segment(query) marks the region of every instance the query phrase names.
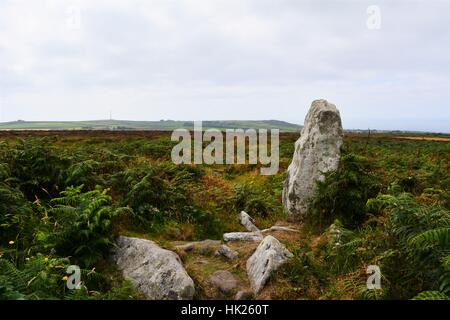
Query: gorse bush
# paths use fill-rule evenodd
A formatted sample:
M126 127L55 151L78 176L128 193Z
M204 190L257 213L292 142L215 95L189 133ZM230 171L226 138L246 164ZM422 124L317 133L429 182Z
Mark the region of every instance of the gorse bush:
M399 253L397 257L400 261L404 261L406 267L403 271L403 277L399 277L400 283L403 281L402 285L395 286L395 290L403 294L409 295L415 291L431 290L439 287L440 279L446 272L442 265L442 259L449 254L450 248L450 211L438 205L422 205L417 203L412 195L407 193L402 193L382 199L387 203L387 209L390 213L387 228L388 232L394 236L395 245L398 249ZM412 279L420 279L420 282L412 281Z
M113 244L112 224L117 217L130 211L126 208L114 208L111 204L112 198L108 194L108 189L102 190L101 188L83 193L81 190L83 186L77 187L70 187L61 193L61 197L52 199L52 208L48 211L49 216L45 224L46 228L40 231L38 235L39 242L44 248L53 249L59 256L70 256L82 266L87 267L91 266L100 259L104 258Z
M237 184L235 187L235 194L232 199L234 211L239 212L243 210L244 211L253 216L266 217L272 213L276 211L281 209L280 205L273 200L273 197L270 197L268 192L260 187L251 182L247 183Z
M177 144L173 142L172 142L170 138L161 138L154 141L143 143L138 147L138 149L141 154L148 155L152 157L157 159L164 158L170 158L172 148Z
M101 164L94 160L89 159L89 160L82 161L74 164L69 167L67 172L67 176L65 180L65 185L70 186L78 186L82 185L89 190L95 188L95 186L99 184L100 180L96 174L97 170L101 169Z
M189 217L184 214L184 208L193 204L187 191L191 184L196 182L202 176L202 172L195 168L190 166L178 167L172 164L163 163L155 166L147 166L118 173L112 177L112 184L121 195L123 204L131 207L139 217L146 221L153 221L162 222L162 220L171 219L182 221Z
M49 139L37 139L30 141L21 141L10 153L7 160L11 169L11 182L14 186L18 186L29 200L33 201L37 198L42 198L47 199L52 197L58 195L61 187L63 189L63 173L69 165L69 161L59 156L51 145Z
M32 207L23 194L19 189L12 187L6 182L10 176L9 167L5 164L0 164L0 243L6 243L6 241L17 238L19 234L22 241L31 242L34 228L37 222Z
M283 276L287 278L292 286L289 293L293 299L300 295L301 296L306 296L311 299L317 299L321 293L319 288L328 285L327 272L319 262L314 255L314 252L310 250L310 248L299 247L292 250L294 257L288 261L279 271ZM314 284L315 288L311 288L312 284Z
M188 200L182 187L176 184L172 184L167 180L160 176L156 170L150 170L150 172L131 188L126 197L126 201L138 214L142 215L149 212L149 208L155 208L159 211L163 211L167 216L167 218L176 217L180 212L176 209L187 204ZM152 218L148 216L147 218Z
M417 203L413 196L408 193L380 195L368 202L369 210L379 209L378 214L386 217L374 218L366 222L360 229L352 231L344 228L340 222L336 221L327 232L330 240L325 248L325 260L333 272L339 274L353 271L370 264L379 265L383 276L383 295L398 299L412 298L423 291L437 291L447 295L450 282L448 269L443 261L447 261L450 248L450 211L437 205L425 205ZM432 297L426 294L418 297Z
M338 219L346 226L354 227L362 223L366 218L366 203L368 199L376 196L380 189L380 185L372 172L371 166L367 159L353 154L346 154L341 159L338 170L326 173L324 181L318 181L316 195L311 204L311 218L309 222L321 225L329 225L334 219Z
M221 224L217 217L207 210L201 208L195 204L191 194L193 188L196 188L205 172L199 166L178 166L164 162L156 165L147 165L123 171L116 174L110 179L114 191L120 195L122 205L131 207L134 212L133 218L137 220L142 228L159 233L171 230L166 230L165 225L170 224L167 228L171 228L177 223L195 225L195 238L210 237L215 238L220 237L223 229Z
M38 255L28 259L21 269L17 269L16 265L4 259L0 258L0 299L57 299L63 296L65 289L65 284L64 278L67 267L70 263L68 258L47 258L42 255Z
M49 257L38 253L37 255L29 257L18 267L13 263L0 257L0 300L11 300L24 299L28 300L57 299L79 300L98 299L106 299L111 300L118 299L122 300L127 299L139 299L140 297L130 282L121 280L111 276L107 276L92 269L81 269L81 283L79 289L69 290L66 286L67 276L66 272L67 268L70 264L70 258ZM113 281L118 282L113 285Z

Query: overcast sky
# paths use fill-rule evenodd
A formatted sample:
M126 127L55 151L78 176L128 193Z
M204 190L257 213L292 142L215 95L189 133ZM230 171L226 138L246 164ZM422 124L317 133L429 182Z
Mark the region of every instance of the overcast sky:
M450 132L450 2L445 0L372 1L232 0L141 0L96 0L10 1L0 0L0 121L27 120L81 120L109 118L110 110L114 119L147 120L161 120L278 119L302 124L311 100L324 98L336 104L341 113L344 128L400 129Z

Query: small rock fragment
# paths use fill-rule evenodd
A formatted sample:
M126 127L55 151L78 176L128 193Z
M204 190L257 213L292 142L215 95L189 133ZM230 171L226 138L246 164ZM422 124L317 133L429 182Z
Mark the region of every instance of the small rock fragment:
M221 292L225 294L228 294L232 292L237 286L237 281L231 272L224 270L219 270L215 272L210 276L210 282Z
M260 230L255 226L254 221L246 212L242 211L241 212L239 215L239 218L241 223L248 231L253 232L259 232Z
M207 239L207 240L192 242L186 244L175 246L174 249L177 250L187 252L197 252L202 255L208 255L214 253L216 249L221 243L219 240L211 240Z
M228 259L229 260L233 260L237 258L239 254L238 253L237 251L233 250L227 246L226 245L222 245L216 252L217 257L218 256L222 256Z
M277 226L273 226L267 229L262 230L261 232L264 233L276 231L290 232L297 233L299 232L299 230L290 228L289 227Z
M236 293L234 300L249 300L254 298L254 295L252 291L250 290L242 290Z

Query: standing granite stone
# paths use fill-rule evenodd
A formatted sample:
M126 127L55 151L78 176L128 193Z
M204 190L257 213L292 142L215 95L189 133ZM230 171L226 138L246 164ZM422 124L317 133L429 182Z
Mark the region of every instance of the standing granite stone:
M113 257L114 262L123 273L124 277L131 280L135 287L149 299L154 300L179 300L192 299L195 292L194 283L185 270L177 254L171 251L161 248L152 241L136 238L120 236L117 241L118 247Z
M324 177L323 173L336 170L338 167L341 153L340 149L342 145L343 133L341 118L336 106L324 100L316 100L312 102L309 112L306 117L300 138L296 141L293 159L288 169L283 191L283 204L290 217L296 220L302 220L308 213L308 206L315 193L317 181L323 181Z

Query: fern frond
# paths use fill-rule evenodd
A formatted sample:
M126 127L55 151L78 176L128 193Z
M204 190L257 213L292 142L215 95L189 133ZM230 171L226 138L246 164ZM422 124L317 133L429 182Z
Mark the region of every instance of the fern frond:
M450 245L450 227L441 227L443 228L438 228L425 231L410 239L410 245L414 246L418 249L422 249L427 246L432 246L437 245L448 249Z
M450 297L441 292L437 291L424 291L415 296L412 300L449 300L450 298Z

